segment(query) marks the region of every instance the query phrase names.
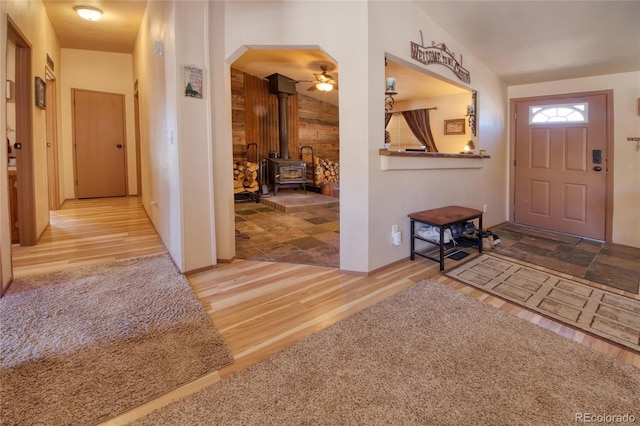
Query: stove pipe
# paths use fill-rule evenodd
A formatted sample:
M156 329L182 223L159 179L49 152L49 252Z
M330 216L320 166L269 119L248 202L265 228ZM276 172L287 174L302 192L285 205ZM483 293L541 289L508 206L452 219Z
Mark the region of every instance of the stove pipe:
M269 93L274 94L278 96L278 112L279 134L279 143L280 157L284 159L289 159L288 148L287 103L288 97L290 95L296 94L295 81L289 78L276 73L275 73L267 77L269 84Z

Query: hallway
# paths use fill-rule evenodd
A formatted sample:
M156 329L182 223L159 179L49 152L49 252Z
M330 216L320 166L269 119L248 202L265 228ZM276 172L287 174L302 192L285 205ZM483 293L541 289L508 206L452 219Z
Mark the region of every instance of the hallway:
M14 277L43 272L61 270L164 252L165 248L142 207L142 200L138 197L115 197L79 200L67 200L60 210L50 211L50 223L36 245L23 247L15 245L12 248L12 257Z

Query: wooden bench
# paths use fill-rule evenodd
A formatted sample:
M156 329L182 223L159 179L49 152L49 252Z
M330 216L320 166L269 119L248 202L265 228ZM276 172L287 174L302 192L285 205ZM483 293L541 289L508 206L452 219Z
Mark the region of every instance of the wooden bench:
M445 228L461 223L465 223L470 220L479 219L479 229L482 230L482 211L470 208L458 206L446 206L444 207L412 213L408 215L411 221L410 234L410 259L415 260L415 254L435 261L439 261L440 265L440 271L444 270L445 249L444 236L444 232ZM429 254L415 250L415 240L417 239L433 243L433 241L417 236L415 230L415 222L438 227L440 236L439 247L439 256L433 256ZM482 239L479 238L478 251L482 253Z

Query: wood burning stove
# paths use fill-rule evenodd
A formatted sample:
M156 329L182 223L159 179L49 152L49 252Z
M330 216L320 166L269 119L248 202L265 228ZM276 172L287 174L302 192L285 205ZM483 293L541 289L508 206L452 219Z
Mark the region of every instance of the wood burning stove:
M289 159L288 150L287 115L287 103L288 95L296 95L296 81L276 73L267 77L269 84L269 93L278 96L279 150L279 154L274 152L273 158L268 158L269 183L274 189L274 195L277 195L278 189L283 186L300 185L306 193L306 163L301 160Z
M300 185L306 193L306 163L301 160L277 158L268 158L269 182L274 187L274 195L277 195L278 190L280 187L291 186L296 186Z

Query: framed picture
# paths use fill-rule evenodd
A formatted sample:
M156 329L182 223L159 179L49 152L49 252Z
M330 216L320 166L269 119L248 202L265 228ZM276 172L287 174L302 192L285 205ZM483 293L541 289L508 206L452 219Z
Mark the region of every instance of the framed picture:
M184 95L188 97L202 98L203 94L203 70L193 65L189 65L184 67Z
M42 109L46 109L46 85L43 79L39 77L35 77L35 105Z
M465 135L465 118L459 119L444 120L444 135Z

